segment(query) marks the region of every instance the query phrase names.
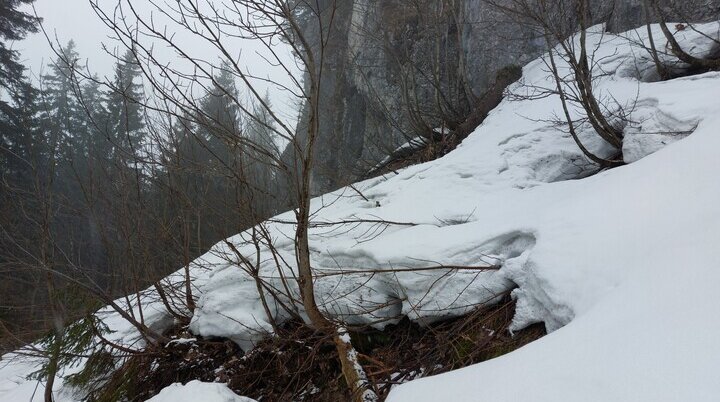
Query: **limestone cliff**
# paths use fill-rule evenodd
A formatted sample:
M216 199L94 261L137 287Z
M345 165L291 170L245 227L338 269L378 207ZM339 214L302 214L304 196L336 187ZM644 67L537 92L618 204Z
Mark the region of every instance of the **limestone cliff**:
M400 145L415 137L427 137L439 132L451 131L462 125L478 106L478 101L493 84L498 71L509 65L523 65L544 50L546 44L525 25L515 22L484 0L337 0L325 54L325 66L321 81L320 114L320 129L316 149L316 162L313 174L313 193L320 193L339 187L360 177ZM623 31L641 25L645 22L641 0L618 0L614 2L596 0L594 18L598 22L606 22L609 31ZM696 5L678 11L687 19L699 20L716 17L720 0L707 0L703 8ZM317 30L317 23L309 22L305 28L311 38ZM330 6L332 0L323 0L320 5ZM306 123L301 116L300 127Z

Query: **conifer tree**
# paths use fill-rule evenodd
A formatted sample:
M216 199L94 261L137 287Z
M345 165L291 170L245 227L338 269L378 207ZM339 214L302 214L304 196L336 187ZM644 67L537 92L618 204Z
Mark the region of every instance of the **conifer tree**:
M274 207L272 200L275 181L273 165L268 159L268 154L279 158L280 152L276 143L276 130L275 123L267 110L273 106L267 91L262 101L268 108L254 104L252 117L248 118L243 134L248 138L248 142L257 146L243 151L244 157L245 169L248 179L248 186L249 197L255 211L262 217L266 217L272 214Z
M81 92L83 101L83 107L87 116L84 122L84 129L85 133L88 137L86 141L90 158L106 158L111 150L111 144L109 138L106 137L109 118L109 113L102 99L102 93L101 84L96 76L82 84Z
M232 150L240 134L240 117L238 108L235 103L238 97L236 86L233 77L226 68L221 68L219 74L215 77L212 88L208 92L200 104L201 113L198 119L200 123L198 134L207 145L211 160L207 160L209 164L232 165L234 156Z
M70 40L66 46L60 49L58 57L50 66L50 73L42 77L42 118L48 127L58 139L58 143L62 145L62 149L57 150L62 154L61 158L67 161L73 161L85 157L87 153L87 136L85 132L86 120L86 114L78 99L77 82L74 72L78 67L79 59L74 40Z
M187 117L178 123L176 130L181 168L179 172L178 180L186 194L187 205L192 211L185 211L186 220L196 236L191 242L193 249L199 251L236 231L242 226L245 219L238 211L237 194L243 191L243 185L237 178L242 176L237 143L240 136L240 113L236 104L238 96L233 77L225 68L221 68L207 93L201 99L196 115Z
M33 90L24 78L25 67L18 62L18 52L7 47L7 43L22 39L29 33L37 32L37 20L29 14L17 10L21 5L31 4L33 0L0 0L0 89L8 95L0 98L0 169L5 172L10 168L7 164L19 162L17 158L26 156L18 146L23 142L16 137L26 135L19 123L24 120L23 115L27 113L27 106Z
M112 86L112 90L106 95L107 121L105 129L107 137L116 148L112 155L127 160L139 157L142 153L143 141L145 136L142 104L144 95L142 85L140 81L141 72L132 50L128 50L116 63Z
M14 93L15 86L22 81L25 67L17 61L18 55L16 50L8 48L6 42L11 41L23 40L27 34L37 32L37 20L32 15L18 10L21 5L31 4L35 0L0 0L0 86L9 91Z

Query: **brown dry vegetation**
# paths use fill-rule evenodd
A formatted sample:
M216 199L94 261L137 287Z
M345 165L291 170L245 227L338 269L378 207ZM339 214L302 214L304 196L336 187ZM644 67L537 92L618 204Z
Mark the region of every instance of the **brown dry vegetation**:
M120 390L130 401L143 401L172 383L196 380L227 383L238 394L264 401L337 401L348 400L349 394L341 372L341 367L331 338L296 322L291 322L282 326L280 335L263 341L253 352L245 354L232 341L225 339L200 339L191 343L174 343L159 351L154 351L131 357L93 399L97 400L114 400ZM508 328L515 310L515 302L507 295L498 305L480 308L466 316L444 321L423 327L406 319L381 331L366 328L352 332L353 343L378 395L382 398L386 397L392 386L415 378L442 373L494 358L515 350L545 335L544 325L537 324L511 335ZM192 337L182 328L175 328L173 337Z

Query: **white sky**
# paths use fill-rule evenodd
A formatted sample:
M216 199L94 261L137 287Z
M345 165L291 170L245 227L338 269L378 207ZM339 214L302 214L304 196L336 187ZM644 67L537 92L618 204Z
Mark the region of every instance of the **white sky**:
M112 70L112 58L102 53L101 42L112 43L108 38L109 31L93 12L87 0L35 0L35 7L39 16L43 18L43 26L51 37L56 35L59 41L64 45L71 39L75 40L80 54L83 59L90 59L90 67L100 75L109 74ZM42 66L47 66L49 60L54 59L49 43L42 33L31 35L25 40L15 44L15 49L22 51L24 64L37 76Z
M87 61L91 71L101 76L111 76L114 60L102 48L103 43L111 50L125 51L122 46L115 43L111 37L112 33L92 10L88 0L36 0L34 5L39 16L43 18L43 25L47 34L64 45L72 38L75 42L82 61ZM237 51L241 65L245 65L251 73L278 81L285 85L292 86L290 79L281 69L270 66L257 53L263 53L263 46L250 40L241 41L233 40L230 48ZM23 63L30 69L30 73L34 78L42 71L47 72L47 65L54 57L48 41L42 33L29 36L26 40L14 43L13 47L21 52ZM279 107L290 122L296 118L296 100L276 86L258 81L257 85L262 92L269 91L273 104ZM189 34L178 32L177 41L192 52L193 56L210 61L217 60L217 52L210 46ZM178 66L178 59L171 50L159 44L155 50L160 57ZM155 8L146 0L127 0L142 13L149 13ZM111 11L118 0L99 0L101 5ZM288 49L282 49L288 60L292 60ZM161 20L156 10L153 15L156 20ZM218 3L224 0L210 0ZM208 0L199 0L202 4Z

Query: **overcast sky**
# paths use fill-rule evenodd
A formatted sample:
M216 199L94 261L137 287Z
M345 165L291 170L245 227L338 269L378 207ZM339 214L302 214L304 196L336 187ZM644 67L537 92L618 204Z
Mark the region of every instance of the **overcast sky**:
M91 7L88 0L36 0L34 5L38 15L43 19L43 25L47 34L64 45L71 39L75 41L81 60L87 60L91 71L101 76L112 75L113 59L102 50L103 42L111 51L119 48L111 37L112 33L97 16ZM31 74L36 78L42 68L47 73L47 65L54 57L48 41L42 33L31 35L24 41L13 43L14 48L21 51L23 62L31 70ZM286 85L292 85L289 79L280 68L271 68L257 53L263 51L261 45L251 41L236 42L231 47L238 55L242 55L241 64L246 66L250 71L263 77L276 79ZM217 60L217 54L211 47L188 34L178 31L176 40L190 50L195 57L210 61ZM262 93L266 90L270 93L273 103L282 107L284 115L291 119L295 118L296 101L275 86L257 81ZM178 62L173 52L161 46L156 47L157 54L171 62ZM153 8L146 0L129 0L141 12L150 13ZM118 0L100 0L100 4L111 10ZM283 50L288 54L287 59L291 59L288 48ZM158 19L156 11L153 16Z
M64 46L71 38L76 42L80 54L83 59L89 59L91 68L100 74L110 73L112 66L112 59L103 53L101 46L102 41L112 46L112 41L108 39L109 31L92 10L87 0L35 0L35 7L39 16L43 18L43 25L49 36L56 36ZM35 74L52 59L52 52L49 44L43 33L31 35L25 40L15 44L15 48L21 51L25 63Z

